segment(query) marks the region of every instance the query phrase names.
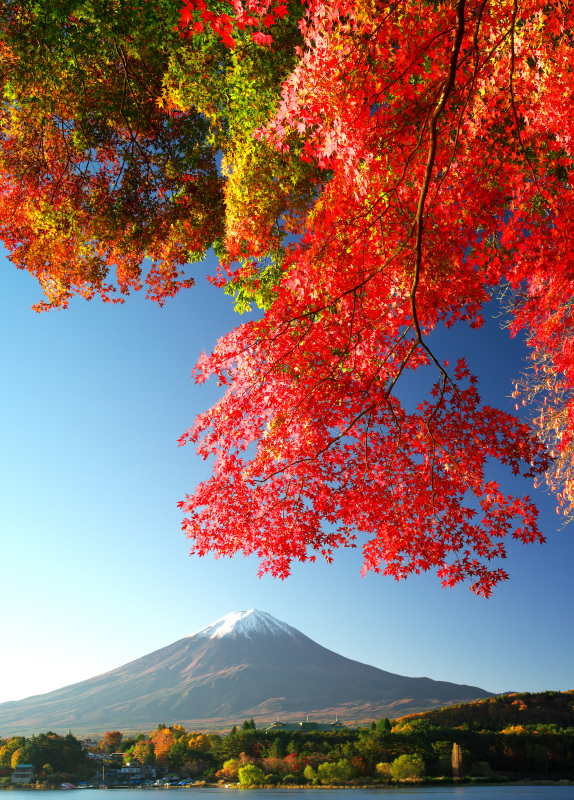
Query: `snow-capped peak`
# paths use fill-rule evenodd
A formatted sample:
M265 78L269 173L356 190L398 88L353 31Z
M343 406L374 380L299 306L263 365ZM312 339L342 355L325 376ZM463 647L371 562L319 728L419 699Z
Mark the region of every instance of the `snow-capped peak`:
M298 632L290 626L267 613L254 609L246 611L233 612L217 620L194 634L195 637L212 638L222 638L228 636L242 636L248 638L258 635L287 635L295 637Z

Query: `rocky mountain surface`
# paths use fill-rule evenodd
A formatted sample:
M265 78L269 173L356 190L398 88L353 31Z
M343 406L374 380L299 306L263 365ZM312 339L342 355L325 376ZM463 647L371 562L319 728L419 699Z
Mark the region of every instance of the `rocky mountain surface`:
M349 659L321 646L296 629L264 612L253 610L229 614L190 636L109 672L46 694L0 704L0 735L28 734L49 730L89 734L116 729L126 732L151 730L160 722L214 730L253 716L257 723L306 718L323 719L337 713L344 722L349 723L405 714L486 697L491 694L477 687L398 675Z

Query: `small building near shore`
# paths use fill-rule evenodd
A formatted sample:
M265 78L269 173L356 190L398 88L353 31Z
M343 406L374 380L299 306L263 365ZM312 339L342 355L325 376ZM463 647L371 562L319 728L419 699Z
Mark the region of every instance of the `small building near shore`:
M120 769L118 774L123 777L126 777L131 780L138 780L143 779L156 778L156 768L149 765L142 765L136 758L126 764Z
M20 764L15 767L11 777L11 783L18 785L31 783L34 779L35 775L34 765L30 764Z

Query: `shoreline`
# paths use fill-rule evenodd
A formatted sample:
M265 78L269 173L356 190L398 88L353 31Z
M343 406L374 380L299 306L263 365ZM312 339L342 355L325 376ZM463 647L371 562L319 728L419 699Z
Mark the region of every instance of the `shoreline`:
M210 784L189 788L202 789L226 789L254 791L262 790L279 792L294 790L358 790L405 789L437 787L460 787L485 786L489 787L520 786L546 786L553 787L574 785L574 779L528 779L502 781L496 780L467 781L463 780L427 781L405 781L393 784L385 783L354 785L324 785L296 784L285 786L264 785L243 787L239 784L228 785ZM34 791L102 790L119 791L163 790L167 789L176 790L188 787L147 787L135 786L83 787L69 787L27 784L23 785L5 786L0 788L7 791L15 790Z

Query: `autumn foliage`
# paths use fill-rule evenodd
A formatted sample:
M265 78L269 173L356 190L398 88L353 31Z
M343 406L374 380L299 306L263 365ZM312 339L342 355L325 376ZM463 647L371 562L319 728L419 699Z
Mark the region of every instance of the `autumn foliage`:
M166 764L169 752L175 741L175 737L173 731L168 728L163 728L153 732L150 736L150 741L153 746L156 761L160 764Z
M4 103L1 110L2 146L0 152L0 235L16 267L27 269L39 279L46 296L38 308L65 307L74 294L117 302L125 294L146 284L149 297L159 302L194 281L182 274L187 261L202 255L221 229L222 194L213 151L205 142L207 126L196 111L183 115L157 106L169 57L169 40L176 40L177 9L164 3L162 17L142 3L116 8L104 4L72 10L64 0L37 5L0 2L1 29L0 53ZM153 263L144 279L140 268L145 257Z
M567 10L534 4L399 4L378 10L353 3L311 4L300 26L305 39L296 67L284 83L279 111L255 135L285 153L298 135L304 142L301 155L331 174L308 215L299 239L285 248L282 275L264 317L230 334L195 368L198 381L212 374L229 387L222 401L197 421L188 434L202 456L216 456L214 475L183 504L195 552L258 553L264 569L284 577L292 559L307 559L312 551L329 557L335 547L362 541L365 567L401 577L433 566L446 585L469 577L476 591L486 594L506 573L487 562L504 554L504 538L509 534L524 542L542 540L531 501L505 495L487 476L487 461L500 460L516 474L539 475L548 465L541 444L518 419L481 403L475 380L462 360L453 367L437 361L426 340L436 324L481 326L483 306L502 284L515 288L513 330L527 327L534 341L542 334L541 321L561 309L562 292L546 292L548 279L569 287L571 265L568 235L572 212L568 182L571 168L569 102L561 89L571 71L571 43L563 28ZM414 412L407 412L397 393L402 373L430 364L435 369L436 384ZM253 281L252 263L243 268L256 299L266 274Z
M103 745L106 752L111 753L115 752L119 749L121 742L123 738L123 734L119 731L108 731L104 734Z
M3 6L1 46L4 93L0 159L0 234L16 264L39 277L49 306L65 305L74 292L114 299L147 281L149 296L160 301L192 281L184 269L213 245L222 266L213 280L235 298L238 311L257 304L265 313L226 335L195 367L197 382L215 376L226 393L182 438L214 461L213 475L181 503L194 554L258 554L262 570L285 578L293 561L327 557L339 546L362 546L365 568L398 577L433 568L446 586L468 579L474 591L486 595L507 575L497 564L509 536L523 542L543 541L531 499L505 494L489 473L493 461L531 479L546 475L568 515L574 504L574 473L571 466L574 365L572 229L573 77L571 4L536 0L425 0L383 4L366 0L305 0L303 5L265 0L187 0L183 9L164 1L71 12L63 2L50 3L52 23L45 25L44 3ZM476 381L463 359L450 365L436 356L428 338L436 327L481 326L485 309L504 289L511 333L525 330L532 349L532 368L516 392L535 404L532 425L482 402ZM413 370L433 371L432 388L412 409L401 396L402 379ZM154 263L145 276L144 258Z

